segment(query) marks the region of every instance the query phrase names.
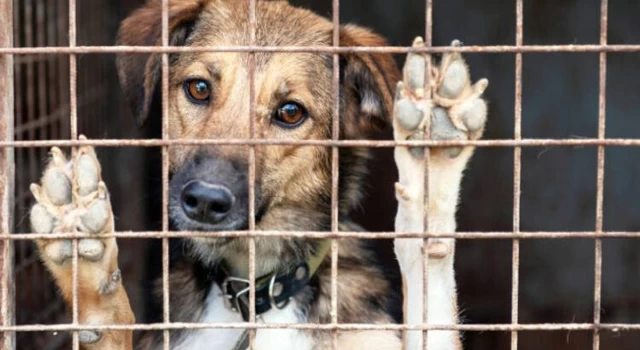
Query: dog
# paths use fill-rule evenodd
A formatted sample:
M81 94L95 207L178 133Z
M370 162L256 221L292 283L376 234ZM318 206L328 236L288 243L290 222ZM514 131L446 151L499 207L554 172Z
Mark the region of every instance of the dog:
M340 117L340 140L366 139L393 122L398 140L415 139L428 127L433 139L479 139L483 133L487 110L481 96L486 86L471 86L468 69L459 53L449 53L431 70L431 85L425 86L425 56L410 53L403 75L390 54L357 52L340 54L340 116L334 116L333 57L330 53L255 53L255 103L254 136L259 139L290 140L331 140L333 118ZM250 102L249 52L182 52L169 55L168 135L172 139L246 139L250 138ZM249 229L249 146L177 146L169 147L169 212L172 231L232 231ZM249 320L248 276L249 272L249 238L192 237L173 241L169 277L170 322L237 323ZM281 231L331 231L332 156L330 147L293 145L255 146L255 222L257 230ZM306 238L255 237L256 315L257 323L332 323L330 240ZM29 215L34 233L62 232L109 233L115 230L108 189L101 177L101 166L92 147L82 146L69 157L56 147L39 183L30 186L36 202ZM400 171L398 228L408 215L422 222L425 210L429 213L429 231L455 232L455 211L462 174L474 147L431 149L429 201L423 209L421 192L414 192L409 178L424 175L402 164L421 161L421 148L396 147L396 158ZM118 248L115 238L86 238L78 241L78 318L82 325L129 324L136 323L118 267ZM337 319L340 324L394 324L388 306L395 291L367 248L356 239L339 239ZM240 0L169 0L169 44L186 47L251 45L248 3ZM257 1L255 43L260 46L331 46L333 29L330 20L282 1ZM158 117L162 55L123 53L116 58L121 86L139 123ZM442 239L429 242L429 323L458 323L453 267L453 241ZM339 150L339 205L340 231L362 231L348 216L360 203L369 152L358 146ZM117 45L152 46L161 44L161 0L150 0L121 23ZM170 349L246 349L247 330L233 329L179 329L170 331ZM395 247L404 281L406 322L422 323L410 309L422 306L416 287L422 284L422 239L398 240ZM258 329L255 334L256 349L328 349L333 341L331 330L279 329ZM39 253L69 305L72 301L72 259L74 246L70 240L37 240ZM337 342L340 349L402 349L402 333L391 330L339 331ZM84 349L133 349L132 330L79 330L78 339ZM387 46L383 38L367 29L346 24L340 28L340 46ZM461 349L458 331L431 331L428 338L429 349ZM137 344L137 349L161 349L163 342L162 332L147 332ZM417 349L415 341L406 331L407 349Z

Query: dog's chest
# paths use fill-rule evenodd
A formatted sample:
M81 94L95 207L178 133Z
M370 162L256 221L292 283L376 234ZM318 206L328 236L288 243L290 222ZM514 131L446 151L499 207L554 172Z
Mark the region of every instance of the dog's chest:
M208 349L233 350L245 330L239 329L203 329L186 333L185 338L174 348L178 350L191 350ZM313 350L313 340L307 333L291 329L282 330L260 329L256 333L255 350ZM206 299L203 314L199 322L204 323L243 323L241 315L230 310L225 306L221 290L218 285L214 284ZM258 322L282 324L302 322L297 312L298 308L296 302L292 301L287 307L281 310L272 310L262 315Z

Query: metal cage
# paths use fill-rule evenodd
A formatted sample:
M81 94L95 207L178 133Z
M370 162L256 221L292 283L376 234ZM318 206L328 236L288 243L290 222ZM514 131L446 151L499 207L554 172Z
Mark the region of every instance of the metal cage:
M120 265L127 280L145 273L133 260L137 253L149 251L148 240L161 242L164 320L158 324L107 325L100 328L163 331L166 349L172 328L278 328L321 329L337 335L339 331L369 329L421 329L427 337L430 330L457 329L468 333L503 332L509 335L509 341L500 348L519 349L520 333L537 331L590 332L592 349L599 349L603 335L640 330L640 323L602 322L603 238L640 238L640 233L629 230L604 230L605 154L609 147L639 147L640 140L633 138L607 138L605 132L607 112L607 61L611 54L640 52L639 44L608 44L608 0L599 1L599 42L590 44L526 45L524 41L524 0L515 0L515 40L509 45L486 45L455 48L433 45L433 0L425 0L424 34L427 47L419 51L433 55L449 51L477 54L506 54L514 57L513 128L507 139L490 139L475 141L339 141L339 119L334 119L332 139L320 141L284 141L257 139L195 140L168 140L167 103L163 104L162 138L142 139L144 132L133 131L124 138L114 138L116 124L133 126L129 113L122 105L113 102L121 99L112 58L115 53L162 53L162 101L168 98L168 57L170 53L193 51L204 52L247 52L251 58L256 52L322 52L334 54L333 86L336 97L339 92L339 54L353 52L384 52L402 54L418 50L407 47L343 47L339 43L340 0L332 0L333 47L263 47L252 45L237 47L170 47L168 37L168 0L163 0L162 46L142 47L112 46L119 20L140 2L53 0L0 0L0 272L1 330L5 348L47 348L78 347L77 331L84 328L78 323L77 294L75 289L73 311L69 317L31 243L34 238L83 238L83 234L64 234L38 235L30 233L25 217L31 202L28 184L38 181L47 150L50 146L73 147L90 144L100 148L107 181L112 178L122 182L123 175L111 169L119 162L144 162L153 151L162 159L154 164L162 171L162 203L160 225L152 230L156 214L134 204L123 204L124 192L113 191L116 214L125 225L118 232L104 236L131 239L136 243L122 245ZM372 239L452 237L462 240L507 240L511 242L510 321L479 324L405 326L397 325L338 324L337 319L337 239L345 237ZM343 147L364 147L390 149L397 145L436 147L459 145L472 146L513 150L513 186L511 227L505 230L398 234L393 232L346 232L338 230L338 148ZM214 325L204 324L176 324L170 322L168 272L168 238L190 236L253 237L274 235L332 238L332 324L266 325L257 322L254 307L250 311L251 322L245 324ZM255 227L255 203L251 200L249 230L228 232L170 232L168 222L168 149L173 145L247 145L249 149L249 197L254 199L255 148L268 145L299 144L332 148L332 227L330 232L277 232L257 231ZM598 55L597 131L594 137L574 138L523 137L523 54L589 53ZM588 147L597 149L595 219L591 228L580 230L521 230L522 153L528 147ZM593 239L593 313L588 322L522 323L520 315L520 291L521 244L528 239ZM144 171L128 168L126 194L135 188L137 197L145 197ZM256 0L246 0L250 2L249 23L255 41ZM255 278L255 241L250 241L250 280ZM78 141L79 131L90 136L90 141ZM249 73L252 82L255 66L250 58ZM77 282L77 254L74 258L74 275ZM249 299L255 299L255 287L252 283ZM624 307L638 306L638 302L630 301ZM254 102L255 86L249 94Z

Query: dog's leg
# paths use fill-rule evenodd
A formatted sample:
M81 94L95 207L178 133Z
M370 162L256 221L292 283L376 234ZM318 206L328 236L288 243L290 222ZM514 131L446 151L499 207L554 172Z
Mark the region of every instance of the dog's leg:
M31 184L31 190L37 202L32 208L30 217L33 230L41 234L60 232L83 232L96 234L114 232L114 222L107 187L101 180L101 168L92 147L80 147L70 162L59 148L51 149L51 159L41 179L41 185ZM134 318L126 292L123 287L118 262L118 250L115 238L106 239L81 239L78 243L78 307L79 323L85 325L116 324L134 324ZM71 306L73 297L72 272L73 245L71 240L38 240L36 242L41 258L52 274L66 302ZM132 349L132 331L79 331L79 339L84 349Z
M404 70L404 81L398 84L394 109L394 136L396 140L423 139L425 130L428 126L432 140L459 140L478 139L482 134L486 120L486 105L480 94L466 94L471 87L468 69L460 54L445 54L441 65L433 70L434 91L436 98L432 100L425 98L425 56L417 54L409 54ZM428 215L428 232L454 232L456 228L455 217L461 178L465 167L473 152L473 147L434 148L430 151L428 201L425 207L423 190L424 176L424 152L422 148L396 147L395 158L399 172L399 181L396 185L396 193L399 204L396 220L396 232L422 232L424 228L424 214ZM428 243L428 309L427 320L428 324L452 325L458 323L456 289L453 266L455 245L453 239L430 239ZM423 239L395 239L395 250L403 277L405 323L412 325L422 324L423 316ZM460 334L456 331L429 331L427 337L427 348L437 350L461 349ZM419 331L405 332L405 349L423 349L422 338ZM441 98L456 102L450 105L440 106L437 102ZM417 38L413 46L424 46L422 39ZM481 85L488 83L484 79Z

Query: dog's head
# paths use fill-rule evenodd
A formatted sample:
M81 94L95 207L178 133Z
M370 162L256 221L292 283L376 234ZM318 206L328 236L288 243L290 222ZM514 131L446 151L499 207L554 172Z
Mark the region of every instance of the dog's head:
M169 136L173 139L246 139L250 137L250 53L216 52L186 52L169 55ZM287 53L255 53L255 138L280 140L331 139L335 100L332 85L333 55L325 53ZM175 146L170 148L170 213L173 224L180 230L240 230L248 227L249 147L240 145L218 146ZM258 228L270 230L327 230L330 226L331 180L331 147L289 145L255 146L255 211ZM400 75L391 56L382 54L355 53L340 55L340 139L364 139L390 122L394 86ZM250 45L248 0L169 0L170 45L186 47ZM285 1L257 1L256 44L262 46L332 46L332 22L309 11L293 7ZM120 54L117 61L122 86L139 122L162 115L150 115L154 104L162 103L158 93L161 79L161 54ZM161 45L161 0L151 0L122 23L118 39L120 45ZM359 202L359 182L364 171L366 151L352 148L340 150L340 208L343 216ZM382 38L365 29L354 26L342 26L340 30L340 45L345 46L385 46ZM281 254L287 246L299 245L296 240L257 239L258 252ZM238 241L196 239L201 251L220 246L242 248Z

